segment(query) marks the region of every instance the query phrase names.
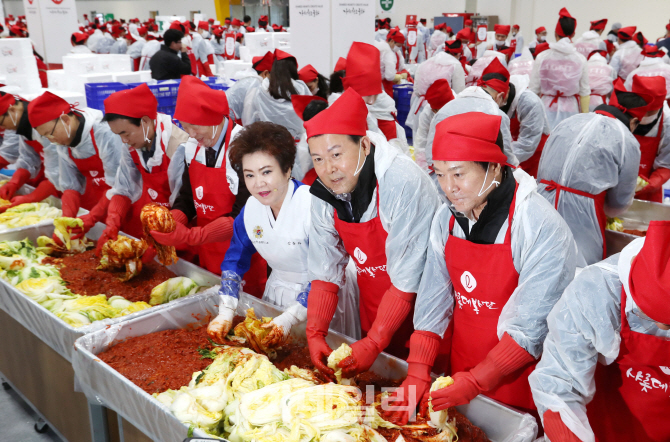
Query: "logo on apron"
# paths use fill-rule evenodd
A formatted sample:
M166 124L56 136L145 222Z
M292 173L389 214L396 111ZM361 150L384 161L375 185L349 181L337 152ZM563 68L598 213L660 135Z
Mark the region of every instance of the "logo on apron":
M196 197L200 200L202 200L204 193L204 191L203 186L200 186L195 189L196 193Z
M158 194L154 189L149 188L148 191L149 196L154 200L157 198Z
M254 237L257 239L261 239L263 236L263 230L260 226L256 226L253 230Z
M356 248L354 251L354 256L358 262L362 265L363 264L367 261L367 255L363 252L357 247Z
M468 293L470 293L476 288L477 284L477 282L474 277L469 271L465 271L461 276L460 280L462 285Z
M90 174L92 177L96 177L98 175L98 171L94 170L92 170L91 169Z

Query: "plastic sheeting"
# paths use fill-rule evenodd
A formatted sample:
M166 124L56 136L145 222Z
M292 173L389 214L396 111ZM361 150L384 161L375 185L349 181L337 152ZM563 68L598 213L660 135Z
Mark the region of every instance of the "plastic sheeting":
M250 89L261 85L261 79L260 75L255 77L249 77L238 80L226 91L225 91L230 110L229 115L232 120L241 120L244 106L245 97Z
M515 85L515 96L508 112L510 119L516 116L520 123L519 134L516 141L511 142L512 150L519 162L524 162L534 155L541 140L543 134L549 135L549 125L545 113L543 105L539 97L527 89L529 79L527 75L512 75L509 82Z
M508 65L508 70L511 75L526 75L530 76L534 62L534 59L528 48L524 48L520 56L510 61Z
M483 54L472 66L466 78L465 83L466 87L476 86L477 82L481 77L484 70L490 63L494 57L497 57L503 66L507 67L505 55L499 52L490 50L486 50Z
M610 64L616 72L618 76L625 80L632 71L638 67L644 58L636 41L631 40L619 45L617 50L613 55Z
M627 90L631 90L633 77L637 75L643 77L661 76L665 78L666 82L666 99L670 99L670 65L665 63L662 58L649 58L645 57L640 64L639 67L631 72L625 82L624 85Z
M213 295L199 299L186 298L184 302L159 311L154 311L148 315L123 322L87 335L77 341L73 361L73 366L78 384L89 400L112 409L152 439L164 442L182 442L186 437L189 427L182 423L162 404L104 363L97 359L95 355L108 349L116 342L124 339L169 329L181 328L191 324L205 324L218 312L217 295ZM467 405L458 407L473 423L483 429L493 442L532 442L537 435L537 425L533 417L519 412L480 395ZM371 367L372 371L384 377L398 379L406 376L407 363L383 352ZM253 307L257 316L275 317L280 313L274 306L243 293L236 312L242 316L249 307ZM331 348L336 348L343 343L353 344L353 340L330 330L326 339ZM291 329L291 336L302 341L306 340L305 326L302 324ZM202 431L194 430L194 436L207 437Z
M200 299L204 294L198 294L176 300L170 303L148 309L122 317L97 321L88 326L75 328L69 325L19 291L5 280L0 280L0 308L10 315L68 361L72 361L72 354L74 350L74 342L83 335L161 310L178 305L192 298ZM217 284L219 278L215 275L190 263L180 260L168 268L180 276L186 276L196 281L199 285L210 286ZM51 236L53 232L53 224L46 226L36 226L16 232L11 232L0 234L0 240L21 240L29 237L34 243L38 236L43 235ZM90 238L97 239L106 226L99 223L86 235Z
M607 64L607 60L600 54L595 54L587 61L587 67L591 92L589 107L590 112L600 105L606 103L603 97L607 98L611 93L613 89L613 82L616 78L616 73L611 66Z

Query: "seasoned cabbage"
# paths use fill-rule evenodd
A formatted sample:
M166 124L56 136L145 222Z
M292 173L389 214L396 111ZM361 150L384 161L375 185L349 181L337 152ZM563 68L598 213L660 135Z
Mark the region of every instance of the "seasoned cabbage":
M174 277L158 285L152 290L149 305L158 305L166 303L182 297L188 296L195 293L199 286L192 279L185 277Z
M338 385L342 380L342 369L338 365L341 361L353 354L351 347L347 344L343 342L340 347L335 350L328 356L327 363L328 367L334 370L336 378ZM344 383L349 384L348 381Z

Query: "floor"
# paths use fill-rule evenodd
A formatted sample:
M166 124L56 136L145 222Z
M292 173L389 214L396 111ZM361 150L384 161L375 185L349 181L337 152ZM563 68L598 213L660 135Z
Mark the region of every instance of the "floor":
M21 398L15 391L11 389L0 388L0 442L63 442L50 428L41 434L34 430L38 417L34 412ZM7 385L3 383L3 387Z

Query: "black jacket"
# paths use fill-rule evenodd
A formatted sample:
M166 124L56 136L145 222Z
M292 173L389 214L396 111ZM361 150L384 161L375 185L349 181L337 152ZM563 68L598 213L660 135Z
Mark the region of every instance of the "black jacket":
M183 52L179 53L162 44L160 49L151 59L149 63L153 78L157 80L180 79L182 75L191 75L191 69L190 60L187 54Z

